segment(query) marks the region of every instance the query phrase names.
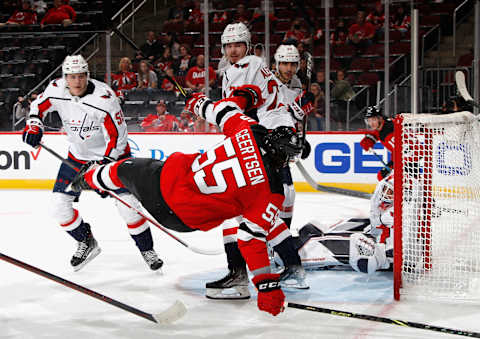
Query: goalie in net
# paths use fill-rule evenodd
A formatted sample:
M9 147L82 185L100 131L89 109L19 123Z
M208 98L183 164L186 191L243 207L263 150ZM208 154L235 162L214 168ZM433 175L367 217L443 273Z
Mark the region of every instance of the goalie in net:
M356 271L364 273L371 274L378 270L390 269L393 262L393 195L394 191L393 182L393 173L382 180L377 186L371 200L370 218L353 218L330 225L324 225L320 223L312 222L305 225L299 230L299 236L294 238L295 244L302 262L303 267L310 269L329 268L343 266L350 267ZM281 264L280 259L275 257L276 264Z

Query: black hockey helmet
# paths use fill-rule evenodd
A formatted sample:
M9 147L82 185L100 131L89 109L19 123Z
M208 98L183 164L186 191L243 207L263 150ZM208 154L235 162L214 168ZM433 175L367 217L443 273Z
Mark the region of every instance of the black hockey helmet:
M275 166L277 167L281 167L288 163L288 161L299 155L302 151L301 139L296 134L293 128L284 126L280 126L266 134L263 140L264 146L272 158Z
M368 106L365 113L364 118L365 119L369 119L367 118L378 116L383 117L383 115L380 109L375 106Z

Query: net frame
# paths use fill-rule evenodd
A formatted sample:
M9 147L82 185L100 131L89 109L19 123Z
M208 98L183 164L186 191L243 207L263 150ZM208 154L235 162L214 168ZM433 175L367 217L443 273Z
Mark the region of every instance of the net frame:
M395 208L394 221L394 298L399 301L401 296L409 296L440 299L480 300L480 227L475 227L480 221L480 141L480 125L477 117L468 112L441 115L421 114L401 114L394 119L395 150L394 155L394 204ZM461 180L466 175L457 168L446 163L448 157L457 153L456 157L449 159L456 163L460 158L457 154L464 154L462 161L472 167L473 174ZM471 148L464 146L448 146L449 144L462 145L460 141L468 135ZM420 210L412 217L412 206ZM442 180L454 179L443 184ZM441 202L446 202L447 206L441 206ZM450 135L450 129L457 132ZM417 255L417 262L411 259Z

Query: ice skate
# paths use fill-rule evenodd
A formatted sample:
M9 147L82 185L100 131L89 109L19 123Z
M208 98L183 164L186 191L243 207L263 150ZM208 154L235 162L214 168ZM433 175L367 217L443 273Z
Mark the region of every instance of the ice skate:
M96 257L101 251L101 250L91 232L88 226L88 230L87 237L83 241L79 241L78 244L77 250L73 256L70 263L73 267L74 271L78 271L83 268L86 264Z
M160 269L163 265L163 261L159 258L156 252L153 249L151 250L141 252L141 254L147 264L150 268L150 269L155 271L156 270Z
M210 282L206 284L206 297L212 299L250 299L250 293L248 289L249 282L247 273L246 268L239 268L237 269L230 270L228 274L223 278L214 282Z
M306 272L302 266L287 266L280 274L280 285L285 288L306 289L310 289L305 279Z

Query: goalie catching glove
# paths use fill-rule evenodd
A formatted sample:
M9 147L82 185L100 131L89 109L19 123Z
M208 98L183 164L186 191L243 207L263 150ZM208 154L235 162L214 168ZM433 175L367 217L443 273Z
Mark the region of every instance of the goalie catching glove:
M252 280L256 287L258 291L257 304L259 309L263 311L267 312L275 316L284 311L284 306L285 296L280 287L279 279L280 275L278 274L261 274L256 276Z
M44 127L42 121L37 117L32 117L26 121L26 125L23 131L22 140L26 143L35 148L37 148L40 144L43 134Z

